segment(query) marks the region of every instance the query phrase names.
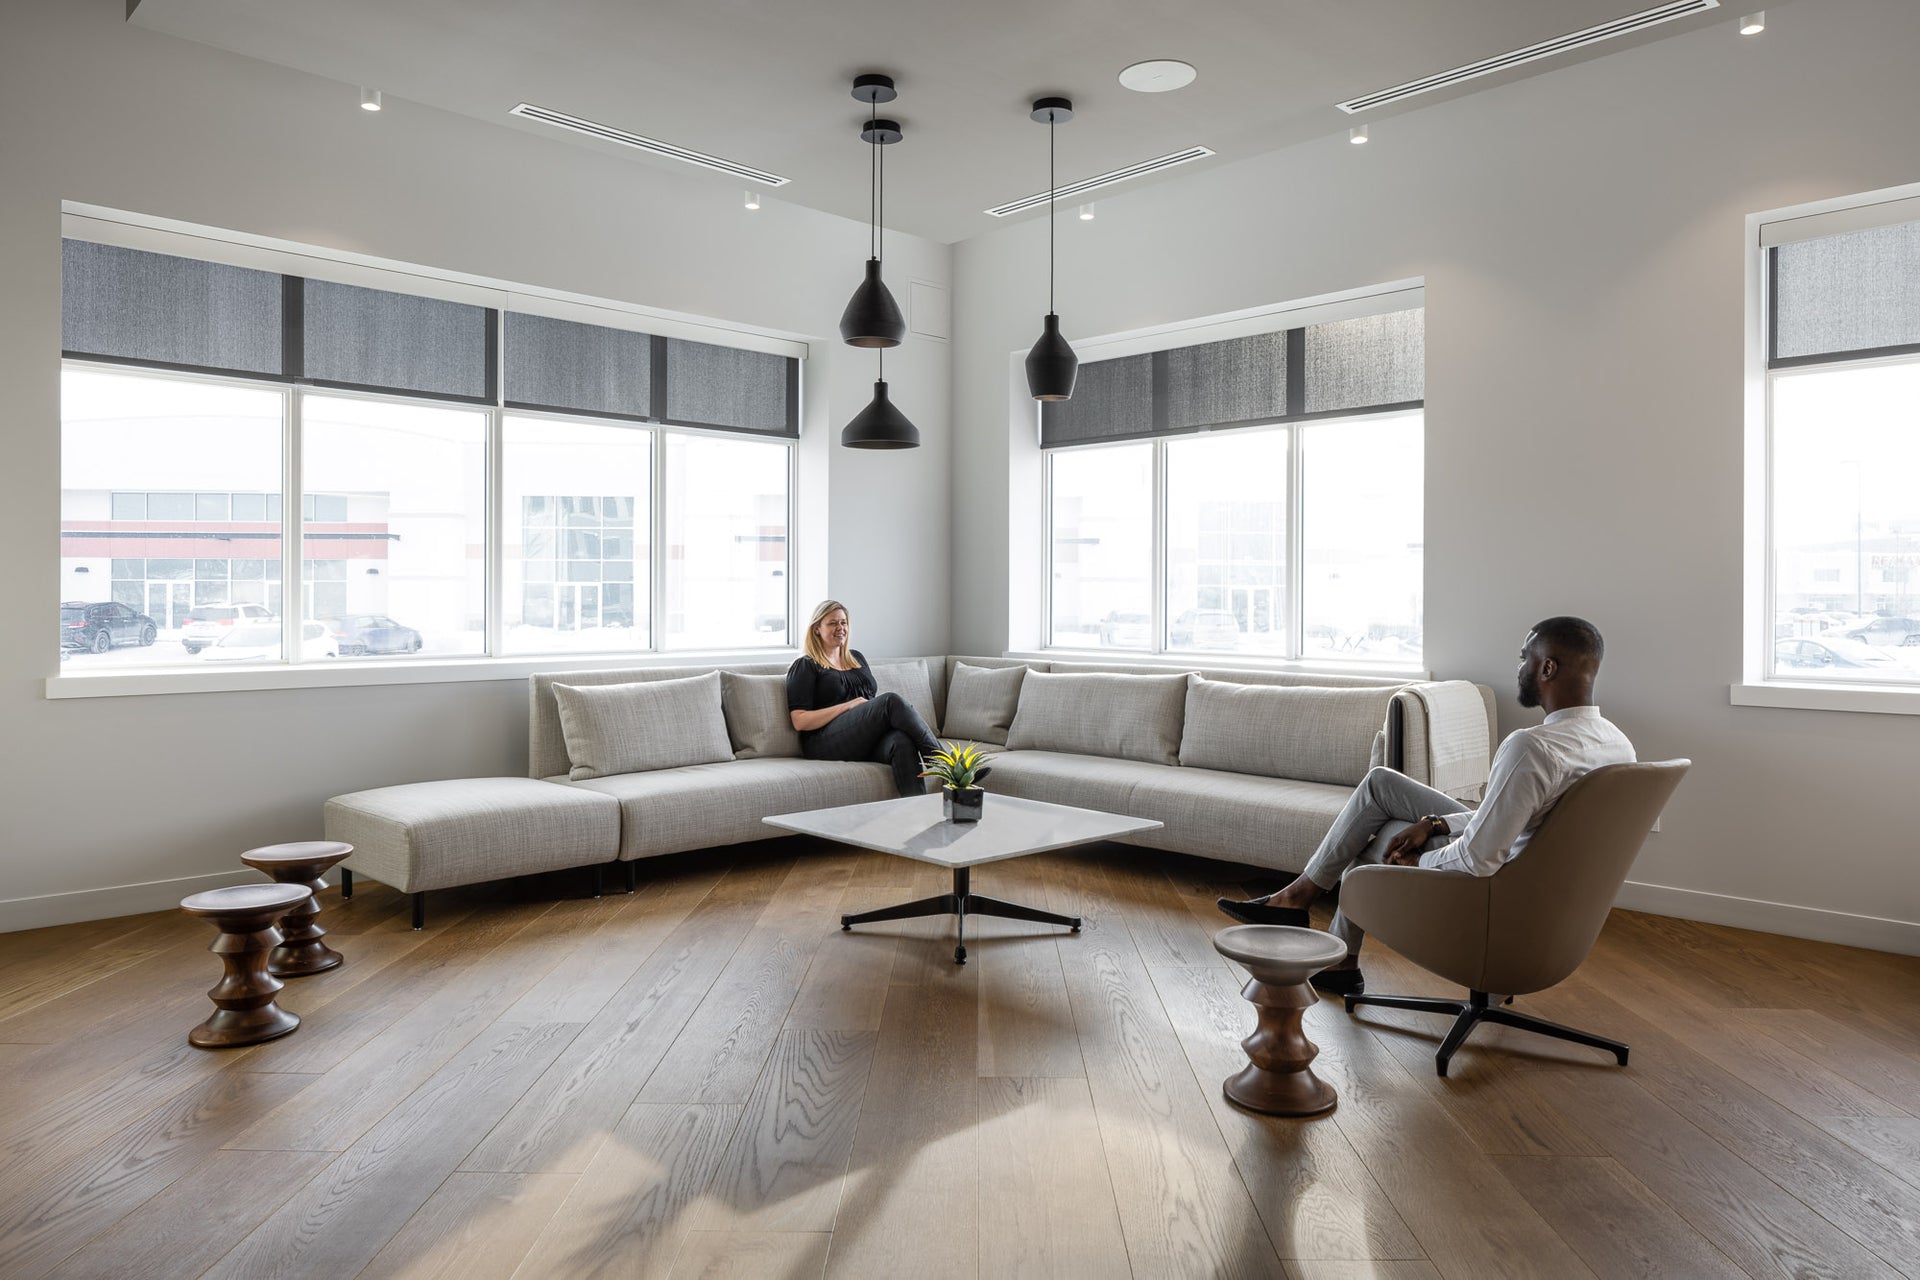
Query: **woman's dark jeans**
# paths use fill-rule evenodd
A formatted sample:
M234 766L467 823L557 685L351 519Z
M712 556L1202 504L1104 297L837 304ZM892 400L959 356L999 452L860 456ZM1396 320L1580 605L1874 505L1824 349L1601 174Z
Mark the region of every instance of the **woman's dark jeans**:
M900 696L888 691L844 712L823 727L803 737L803 754L810 759L852 761L876 761L891 766L899 795L908 796L926 794L921 758L939 751L941 745L921 716Z

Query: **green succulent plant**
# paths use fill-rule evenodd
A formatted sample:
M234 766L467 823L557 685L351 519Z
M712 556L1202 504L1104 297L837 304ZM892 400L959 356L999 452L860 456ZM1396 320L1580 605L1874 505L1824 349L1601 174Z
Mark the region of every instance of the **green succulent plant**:
M944 743L941 750L922 759L924 770L920 776L938 778L946 789L972 789L992 771L988 763L989 755L975 743L958 744L950 741Z

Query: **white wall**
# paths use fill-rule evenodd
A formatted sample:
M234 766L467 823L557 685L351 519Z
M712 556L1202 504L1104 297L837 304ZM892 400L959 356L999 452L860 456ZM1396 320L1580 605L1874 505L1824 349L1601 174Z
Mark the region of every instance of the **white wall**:
M948 345L913 337L887 364L894 398L923 431L920 451L864 454L837 448L838 427L869 397L873 358L839 344L835 325L864 258L865 227L768 198L757 214L742 210L740 189L398 101L376 116L358 110L358 89L127 26L123 0L23 0L8 4L0 57L0 378L7 400L0 482L0 776L0 929L158 906L172 890L113 892L109 888L223 872L251 844L318 836L321 800L346 790L410 779L523 772L525 757L524 681L45 701L41 681L58 667L52 641L58 600L60 265L61 200L82 202L816 337L809 369L809 431L832 436L802 467L814 484L802 497L811 587L848 597L858 608L859 644L872 655L944 651L948 633ZM949 285L949 249L896 234L888 238L889 278L904 297L908 277Z
M1920 875L1911 839L1920 718L1730 707L1727 686L1741 677L1745 215L1755 211L1918 180L1920 7L1909 0L1811 0L1777 9L1762 37L1739 38L1733 18L1692 33L1375 124L1365 149L1332 137L1100 201L1095 222L1061 218L1059 308L1069 338L1100 335L1419 276L1427 287L1426 656L1436 674L1487 682L1503 693L1503 728L1531 722L1511 698L1516 652L1528 623L1564 611L1593 618L1610 642L1600 701L1650 759L1689 756L1697 763L1637 866L1626 905L1920 952ZM1031 221L956 246L955 503L977 545L955 544L954 648L984 653L1027 642L1021 616L1038 585L1030 406L1008 392L1009 356L1033 341L1043 309L1045 222Z

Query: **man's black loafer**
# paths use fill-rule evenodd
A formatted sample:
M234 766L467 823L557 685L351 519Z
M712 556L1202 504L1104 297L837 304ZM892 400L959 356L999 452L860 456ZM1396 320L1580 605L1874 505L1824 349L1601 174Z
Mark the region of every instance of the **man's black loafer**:
M1222 897L1217 900L1217 905L1222 912L1231 918L1246 924L1304 927L1308 926L1309 914L1305 909L1273 906L1263 901L1240 901Z
M1339 996L1363 994L1365 988L1364 975L1358 966L1349 968L1331 968L1315 974L1309 979L1311 985L1319 992Z

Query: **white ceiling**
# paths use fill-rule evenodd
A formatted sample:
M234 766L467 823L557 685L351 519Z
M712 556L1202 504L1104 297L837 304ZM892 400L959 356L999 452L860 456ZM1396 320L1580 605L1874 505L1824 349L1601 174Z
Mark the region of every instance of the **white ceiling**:
M793 182L765 196L865 220L868 154L857 133L867 109L849 96L852 76L867 70L893 74L901 97L883 111L904 124L906 140L887 152L887 225L949 243L1001 224L982 209L1046 188L1046 131L1026 118L1030 98L1049 92L1071 96L1079 115L1057 133L1062 184L1198 143L1220 153L1134 187L1368 123L1381 133L1392 108L1348 118L1334 102L1645 9L1652 0L1117 0L857 0L138 0L135 24L385 93L394 111L413 101L629 158L642 174L662 167L713 183L716 200L740 201L741 181L508 117L522 100L790 176ZM1120 88L1116 73L1134 60L1182 58L1200 69L1196 84L1170 94L1143 95ZM1605 54L1716 22L1733 35L1739 8L1723 7L1599 47ZM1578 55L1532 64L1520 74L1542 74L1582 58ZM1477 92L1518 77L1512 73L1475 80L1458 92ZM357 92L342 92L342 110L357 110Z

